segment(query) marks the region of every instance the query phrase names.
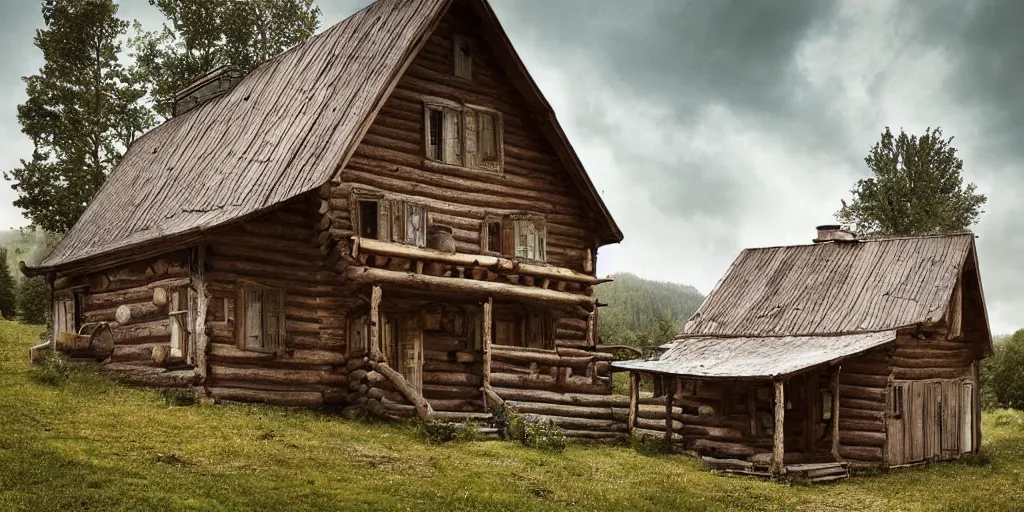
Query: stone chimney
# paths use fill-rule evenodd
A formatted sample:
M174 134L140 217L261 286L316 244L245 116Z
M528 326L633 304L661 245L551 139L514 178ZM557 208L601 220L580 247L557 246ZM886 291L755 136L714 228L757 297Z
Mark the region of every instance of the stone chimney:
M243 77L242 73L228 66L220 66L179 91L174 95L173 116L177 116L189 111L202 104L225 94L233 88Z
M857 241L856 235L846 226L836 225L832 225L825 225L817 226L817 237L812 241L816 244L828 242L840 242Z

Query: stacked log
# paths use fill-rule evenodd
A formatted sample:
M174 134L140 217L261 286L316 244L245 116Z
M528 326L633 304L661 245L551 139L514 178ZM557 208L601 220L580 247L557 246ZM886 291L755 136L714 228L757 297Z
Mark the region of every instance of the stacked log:
M435 411L450 412L484 412L483 394L481 390L483 383L482 351L470 349L469 342L465 336L456 336L439 332L426 331L424 335L423 389L421 393Z
M860 356L843 361L839 379L839 454L843 459L856 463L882 463L884 459L885 434L886 394L891 372L892 347L882 347Z

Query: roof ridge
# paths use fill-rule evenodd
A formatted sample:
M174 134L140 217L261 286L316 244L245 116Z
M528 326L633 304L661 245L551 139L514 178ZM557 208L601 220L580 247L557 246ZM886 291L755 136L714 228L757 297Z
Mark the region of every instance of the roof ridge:
M966 231L924 235L900 236L877 238L858 238L854 240L830 241L818 243L788 244L784 244L767 246L747 247L742 249L744 251L752 251L776 249L786 248L809 247L826 246L832 244L847 244L852 245L864 243L873 243L906 240L917 240L941 238L952 238L970 235L977 236L973 231L965 230Z

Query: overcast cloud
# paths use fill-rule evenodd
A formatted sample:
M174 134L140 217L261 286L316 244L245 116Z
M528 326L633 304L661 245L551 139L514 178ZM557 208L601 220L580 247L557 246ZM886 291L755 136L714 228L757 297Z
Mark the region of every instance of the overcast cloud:
M1014 221L1024 218L1024 175L1017 169L1024 156L1024 83L1020 63L1024 61L1023 2L801 0L797 1L711 0L621 2L614 0L491 0L505 29L550 102L626 237L622 244L600 250L600 272L630 271L645 277L691 284L707 294L742 247L810 242L816 225L830 221L854 182L868 173L862 159L886 125L920 134L927 126L941 126L965 159L965 180L975 182L990 199L976 231L980 261L993 330L1005 333L1024 326L1024 276L1019 263L1024 241ZM25 100L21 76L36 72L42 58L32 44L33 28L41 24L37 1L4 2L0 26L0 134L5 142L0 167L8 170L32 152L16 123L16 106ZM120 0L122 14L156 29L161 17L145 0ZM321 1L325 28L370 2L368 0ZM14 193L6 185L0 186L0 227L27 224L12 205Z

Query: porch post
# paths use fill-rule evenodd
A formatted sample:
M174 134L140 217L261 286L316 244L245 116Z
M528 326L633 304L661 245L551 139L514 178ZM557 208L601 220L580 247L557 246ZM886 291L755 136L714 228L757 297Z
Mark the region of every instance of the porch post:
M489 396L491 389L490 381L491 373L492 314L493 302L493 298L489 297L487 301L483 305L482 325L483 364L482 375L485 407L496 406L500 404L493 404L489 403Z
M832 375L831 381L832 411L832 456L835 461L841 461L841 457L839 453L839 423L840 419L839 414L839 381L841 366L837 366Z
M380 320L379 309L382 297L382 290L380 286L374 285L371 292L370 317L371 326L369 336L370 353L374 358L382 354L380 343Z
M784 383L780 380L774 381L775 395L775 403L774 416L775 424L773 449L771 461L771 471L773 475L777 476L782 473L784 465L784 431L783 433L785 408Z
M633 371L629 371L629 387L630 385L629 396L628 427L629 432L632 433L636 425L638 403L639 385L639 374Z

